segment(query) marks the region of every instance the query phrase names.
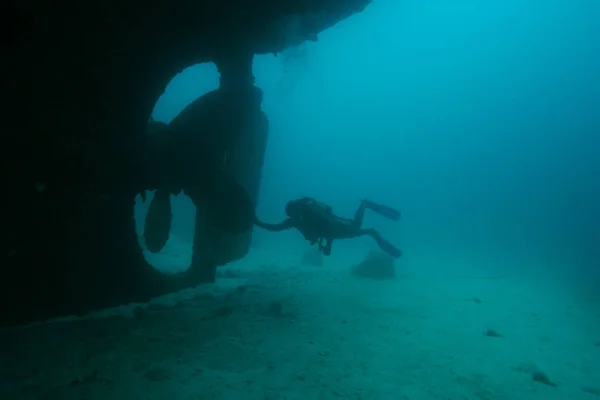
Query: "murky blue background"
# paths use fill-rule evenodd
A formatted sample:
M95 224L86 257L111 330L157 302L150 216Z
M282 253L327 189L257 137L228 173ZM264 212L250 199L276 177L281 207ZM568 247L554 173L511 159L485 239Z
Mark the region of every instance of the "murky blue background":
M367 197L402 209L404 220L397 224L369 215L364 223L378 228L404 251L406 260L431 257L474 257L502 268L515 260L534 269L562 269L583 278L600 275L600 203L600 3L592 0L424 1L377 0L363 13L352 17L320 35L319 40L278 56L260 56L255 59L256 84L265 90L264 107L271 125L258 212L261 218L272 222L282 220L286 201L302 196L312 196L330 204L337 213L351 217L361 198ZM218 86L218 75L213 65L193 66L174 79L156 107L154 117L167 122L196 97ZM174 232L188 238L193 228L189 201L177 199ZM301 235L256 232L256 246L284 237L304 247ZM336 243L335 253L373 247L370 239Z

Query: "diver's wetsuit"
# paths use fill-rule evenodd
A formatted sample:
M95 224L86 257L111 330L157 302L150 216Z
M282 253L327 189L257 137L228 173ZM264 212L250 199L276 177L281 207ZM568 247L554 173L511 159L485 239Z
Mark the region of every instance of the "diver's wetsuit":
M330 206L310 198L302 198L289 202L286 206L287 219L279 224L268 224L257 220L255 224L269 231L280 231L292 228L297 228L312 245L318 243L320 251L326 255L330 255L333 241L337 239L349 239L365 235L371 236L383 251L395 258L399 258L403 253L386 240L374 229L362 229L364 214L367 208L385 217L396 221L400 219L400 213L392 208L374 203L368 200L363 200L357 210L353 219L343 218L335 215Z

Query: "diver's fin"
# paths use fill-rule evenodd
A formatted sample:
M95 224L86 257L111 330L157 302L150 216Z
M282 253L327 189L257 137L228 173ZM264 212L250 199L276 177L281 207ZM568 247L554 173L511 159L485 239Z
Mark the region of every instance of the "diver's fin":
M394 258L400 258L402 255L402 251L383 238L382 238L378 233L373 235L373 237L376 241L381 250L389 255Z
M363 200L363 201L367 208L384 217L394 221L398 221L401 219L401 215L400 211L399 211L387 206L375 203L369 200Z

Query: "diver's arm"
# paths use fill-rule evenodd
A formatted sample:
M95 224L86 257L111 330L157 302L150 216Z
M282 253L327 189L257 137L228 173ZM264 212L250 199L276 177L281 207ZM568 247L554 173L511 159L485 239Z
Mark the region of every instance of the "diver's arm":
M290 217L284 221L280 223L276 224L273 224L265 223L257 219L255 219L255 224L260 227L266 230L274 232L277 232L292 228L295 226L293 221Z

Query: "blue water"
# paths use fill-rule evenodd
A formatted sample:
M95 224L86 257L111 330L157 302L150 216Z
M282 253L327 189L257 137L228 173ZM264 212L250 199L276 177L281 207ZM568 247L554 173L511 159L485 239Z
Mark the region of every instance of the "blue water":
M246 258L227 267L216 284L198 290L214 290L211 302L184 314L177 311L160 313L143 334L166 342L164 353L143 344L142 336L115 342L124 355L130 346L143 346L145 362L154 365L159 358L169 377L155 383L147 370L108 374L136 397L150 388L157 398L247 399L581 400L600 398L600 230L600 2L589 0L503 1L379 0L360 13L319 35L319 40L278 55L256 56L254 68L257 84L265 91L263 108L270 120L270 132L257 211L261 220L281 222L286 201L309 195L329 204L337 214L350 217L364 197L401 209L404 218L396 223L368 213L364 225L374 227L405 253L396 263L397 279L391 282L360 279L348 271L376 247L370 237L338 242L321 267L302 265L301 258L310 247L298 232L271 233L255 229L253 247ZM215 65L197 65L175 77L155 107L154 118L168 123L184 106L219 85ZM157 268L170 272L187 268L190 262L194 207L184 195L175 198L173 234L162 255L146 255ZM200 323L198 317L223 304L236 310L231 317ZM94 398L114 398L114 388L97 389ZM268 314L272 304L280 304L286 316ZM137 205L138 229L142 226L145 205ZM238 299L236 285L250 288ZM121 355L124 364L134 356Z
M281 221L286 201L308 195L330 204L341 215L351 216L364 196L403 210L403 222L394 225L369 215L366 222L397 242L408 258L433 252L454 257L477 254L485 258L517 258L566 267L578 274L600 275L599 257L600 191L600 51L600 5L593 1L526 1L377 1L365 10L321 34L317 43L309 43L278 56L266 55L255 58L256 83L264 90L264 109L271 123L258 211L262 220ZM187 104L219 84L215 65L192 66L174 79L155 107L154 118L168 122ZM189 237L193 229L190 203L178 198L174 232ZM373 247L368 239L335 245L340 253L356 246ZM271 233L257 232L255 243L274 239Z
M149 304L129 304L82 318L72 317L0 332L0 400L177 400L600 400L600 156L600 2L592 0L375 0L371 7L319 35L319 40L281 54L255 57L256 84L264 90L264 109L271 123L257 212L262 221L282 221L287 201L308 195L330 204L336 213L350 218L363 197L401 209L403 220L393 223L369 212L365 220L405 253L392 267L396 279L376 280L350 273L376 246L369 237L336 242L332 255L316 265L301 261L309 246L297 231L277 233L255 230L251 251L244 259L220 268L217 282L155 299ZM219 85L215 65L192 66L174 78L154 109L154 118L167 123L190 102ZM189 267L195 209L184 195L174 199L174 220L171 238L160 254L146 256L157 269L172 273ZM135 207L138 229L142 230L146 202Z

